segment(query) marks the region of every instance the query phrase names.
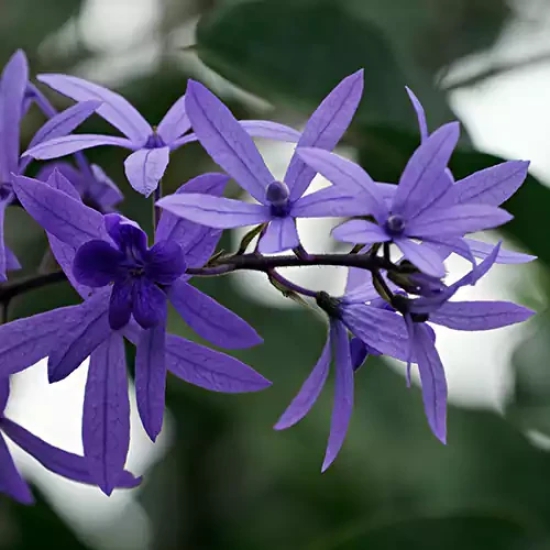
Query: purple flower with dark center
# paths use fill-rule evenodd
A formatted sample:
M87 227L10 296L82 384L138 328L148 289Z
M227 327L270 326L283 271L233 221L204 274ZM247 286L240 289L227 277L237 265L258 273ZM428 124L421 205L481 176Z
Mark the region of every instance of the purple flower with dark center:
M187 112L199 141L213 159L246 191L260 204L253 204L231 199L198 194L165 197L159 201L158 205L182 217L198 223L221 229L260 224L267 224L259 242L259 251L263 253L275 253L297 247L300 243L295 219L353 215L357 210L357 202L352 194L343 192L336 188L328 188L303 196L316 173L303 162L297 154L293 155L283 181L277 181L266 166L256 146L225 105L201 84L189 80L187 94ZM361 98L363 86L363 72L359 71L345 79L326 97L308 121L298 143L298 147L314 146L330 150L334 148L351 122Z
M139 193L148 196L156 189L168 165L170 153L187 143L194 141L198 138L189 132L191 125L186 113L185 96L180 97L167 112L158 125L153 128L129 102L120 95L99 85L73 76L58 74L38 75L38 80L46 84L60 93L77 101L99 100L103 103L96 112L121 132L126 137L82 134L60 137L29 148L25 154L35 158L43 160L56 158L94 147L105 145L113 145L133 151L125 161L125 172L131 186ZM285 141L297 141L300 133L283 125L265 121L242 121L242 126L250 135Z
M361 167L345 159L321 149L307 148L298 148L297 152L307 164L346 192L356 192L357 202L364 206L363 215L372 215L377 223L364 220L351 220L337 227L331 234L339 241L369 245L387 242L394 242L407 259L424 273L441 278L445 273L443 262L444 254L440 253L437 246L441 245L470 257L471 253L467 245L460 240L465 234L498 226L510 220L512 216L503 210L490 205L465 203L440 206L440 200L447 190L439 183L446 178L447 164L458 139L459 133L458 123L450 123L440 128L424 140L407 163L390 204L386 202L379 187Z
M83 421L83 445L90 472L105 493L111 493L125 462L129 444L129 405L123 336L136 345L135 379L138 410L147 433L154 440L162 428L166 374L167 370L188 382L213 391L232 393L259 391L271 383L239 360L165 332L166 300L170 301L188 324L199 334L217 345L235 349L259 344L262 338L245 321L190 285L184 266L197 267L204 265L214 251L221 233L163 213L157 228L155 244L148 249L143 233L136 225L117 215L103 215L82 203L74 187L58 172L54 172L47 184L24 176L14 176L13 185L18 198L25 208L47 231L52 251L71 283L84 299L82 304L70 309L71 319L60 310L48 312L52 317L46 328L44 319L37 316L15 322L22 328L15 330L13 322L0 327L0 376L23 370L47 355L50 382L58 381L69 375L89 356L90 364L85 393ZM178 192L196 191L221 194L228 180L227 175L205 174L187 183ZM2 354L2 341L10 354L5 362ZM36 342L30 338L34 329Z

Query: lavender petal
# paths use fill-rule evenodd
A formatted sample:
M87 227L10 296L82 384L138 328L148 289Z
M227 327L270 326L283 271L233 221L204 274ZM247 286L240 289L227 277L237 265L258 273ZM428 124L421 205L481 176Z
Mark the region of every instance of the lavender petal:
M160 147L162 148L142 149L136 151L126 158L124 162L125 173L128 180L133 189L146 197L150 196L158 186L165 172L169 162L170 151L169 147Z
M298 246L300 242L296 226L296 221L290 216L285 218L275 218L270 221L265 231L259 240L259 251L263 254L269 254L276 253L292 249Z

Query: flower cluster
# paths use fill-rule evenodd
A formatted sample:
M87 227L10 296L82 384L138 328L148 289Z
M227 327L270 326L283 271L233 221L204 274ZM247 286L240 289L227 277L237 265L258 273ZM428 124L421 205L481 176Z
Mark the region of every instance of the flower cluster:
M82 303L0 325L0 407L3 412L9 395L9 377L47 358L49 383L63 380L89 358L82 422L83 457L50 446L0 414L0 430L52 471L70 479L99 486L108 495L117 487L133 487L141 481L124 470L130 440L129 405L125 339L136 348L135 386L139 416L153 442L162 430L167 372L210 391L234 393L264 390L271 383L250 367L231 356L167 332L167 310L169 302L190 328L211 344L229 350L259 345L263 340L247 322L190 284L191 277L218 276L245 269L264 272L279 290L313 300L328 321L328 338L316 365L297 395L274 427L280 430L292 426L307 414L321 392L333 362L335 373L334 407L323 471L334 461L344 441L353 406L354 376L369 355L383 355L406 362L409 381L411 366L418 365L427 420L435 436L445 443L447 386L431 323L459 330L488 330L524 321L534 312L510 302L463 302L451 300L461 287L475 284L496 263L522 263L535 259L472 239L467 235L506 224L512 216L499 207L521 186L527 174L528 162L508 161L456 182L447 166L459 138L459 123L448 123L429 135L422 106L411 91L407 90L418 117L421 142L406 165L398 183L375 182L362 167L331 152L349 127L362 96L363 71L343 79L318 106L301 132L270 121L237 121L227 107L202 84L189 80L185 94L175 102L157 126L152 126L120 95L83 79L61 74L37 76L38 81L77 102L59 114L30 79L26 58L19 50L4 68L0 84L0 213L13 204L21 207L42 226L60 270L23 279L6 274L21 267L0 232L0 299L66 278L82 298ZM139 225L116 210L124 196L99 166L91 165L81 151L106 144L131 150L123 166L132 189L155 202L154 235L149 238ZM184 184L171 196L162 196L161 179L175 150L197 140L224 173L201 174ZM301 287L281 276L280 267L330 265L349 269L345 295L338 297ZM347 219L331 232L336 240L351 244L349 253L311 254L301 245L297 219L326 217ZM260 137L297 144L282 182L271 174L251 137ZM0 435L0 485L3 492L26 504L33 500ZM48 119L20 155L20 123L34 104ZM74 130L94 112L118 129L124 136L75 134ZM238 251L230 254L215 251L223 229L252 226ZM471 271L451 285L446 282L445 260L456 253L471 262ZM231 177L255 202L226 199L222 193ZM324 176L332 185L319 191L306 193L316 173ZM54 160L40 166L34 178L24 174L32 161ZM258 240L252 252L246 252L255 236Z

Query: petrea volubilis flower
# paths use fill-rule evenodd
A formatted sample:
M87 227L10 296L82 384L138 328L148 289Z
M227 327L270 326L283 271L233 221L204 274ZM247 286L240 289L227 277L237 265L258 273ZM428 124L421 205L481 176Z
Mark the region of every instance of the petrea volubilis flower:
M262 342L256 332L242 319L188 284L185 266L202 266L211 255L220 237L220 232L176 218L168 213L162 216L156 234L157 242L147 249L143 232L134 224L117 215L103 215L81 203L74 187L56 171L47 184L24 176L14 177L14 189L25 208L48 232L53 253L69 279L85 301L72 312L79 318L69 332L65 321L59 333L65 336L51 348L47 348L49 377L52 382L66 377L90 356L90 366L84 399L83 442L91 473L106 493L111 491L125 462L129 444L129 405L123 335L136 345L135 383L138 408L144 427L151 438L155 439L162 427L166 370L186 381L210 390L231 393L259 391L271 383L239 360L165 332L166 300L170 300L188 323L200 334L216 344L234 348L248 347ZM226 175L206 174L185 185L192 190L221 193L228 180ZM37 354L19 360L19 370L31 365L44 350L38 350ZM19 322L33 325L33 317ZM55 323L51 323L50 330L55 331ZM13 367L6 365L8 375ZM94 264L86 265L86 258Z
M465 234L502 225L513 217L505 211L491 205L466 203L441 206L439 202L447 189L438 183L446 179L447 164L459 137L458 123L451 123L443 126L426 138L413 154L405 167L390 204L387 204L379 187L361 167L332 153L316 148L299 148L297 152L305 162L333 183L348 192L355 192L364 206L363 215L372 215L377 223L364 220L350 220L333 230L332 235L340 241L368 245L389 242L394 242L407 259L425 273L440 277L445 274L442 254L432 245L445 245L450 249L471 256L468 247L459 240Z
M124 162L125 172L131 186L139 193L148 196L155 191L168 165L170 153L187 143L194 141L198 138L189 132L191 125L186 112L185 96L180 97L171 107L156 127L151 126L136 109L122 96L101 86L77 77L59 74L38 75L38 80L46 84L60 93L77 101L99 100L103 103L97 110L98 114L120 131L125 137L91 134L84 134L65 136L29 148L25 154L35 158L43 160L56 158L94 147L105 145L113 145L133 151ZM242 121L242 127L251 135L285 141L297 141L299 133L283 125L267 121Z
M259 240L259 251L263 253L275 253L297 247L300 243L296 225L296 218L310 218L355 215L358 203L349 193L345 194L341 189L327 188L303 197L316 173L303 162L297 154L293 155L283 181L277 181L266 166L257 147L224 104L201 84L189 80L187 94L187 112L199 141L216 163L235 179L259 204L252 204L232 199L202 195L170 196L159 200L158 205L180 216L195 222L222 229L259 224L267 224ZM325 98L306 124L297 147L312 146L332 150L346 131L360 102L363 88L363 71L359 71L345 79Z

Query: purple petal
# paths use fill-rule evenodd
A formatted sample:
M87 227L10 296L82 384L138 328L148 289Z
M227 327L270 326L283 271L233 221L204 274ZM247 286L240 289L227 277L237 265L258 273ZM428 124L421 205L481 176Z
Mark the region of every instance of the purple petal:
M168 334L166 341L166 363L168 370L178 377L189 383L215 392L232 393L242 393L259 391L271 386L270 382L247 365L232 357L176 336Z
M331 332L328 337L319 359L298 393L273 428L279 430L287 429L295 424L305 417L311 409L318 398L326 382L328 376L331 356Z
M514 217L502 209L491 206L472 204L464 204L443 208L428 209L407 225L406 232L410 237L427 238L433 236L437 238L445 236L462 236L468 233L494 228L506 223Z
M214 251L221 236L221 231L188 221L164 210L156 230L156 240L168 240L176 242L182 250L187 266L192 267L200 267L209 259ZM178 189L175 194L199 193L219 196L223 194L226 185L230 178L224 174L208 173L192 179Z
M120 250L116 249L107 242L102 240L92 240L82 245L78 250L75 257L73 267L73 273L77 282L83 285L91 287L102 287L108 285L116 279L119 273L120 265L124 260L125 256Z
M372 277L369 271L365 270L357 269L355 271L362 272L363 278L358 283L362 281L362 283L349 289L349 277L348 280L348 285L346 286L346 290L342 298L346 304L370 302L374 300L380 299L380 295L375 288L372 282ZM391 287L393 286L390 280L385 282Z
M161 322L152 328L143 331L139 340L136 351L135 368L135 387L138 410L145 430L151 440L155 441L162 428L165 403L166 369L165 352L165 322Z
M6 267L6 271L13 271L20 270L22 267L14 252L8 247L4 247L5 259ZM0 246L3 241L4 240L0 239ZM0 261L1 263L1 258Z
M48 360L48 378L50 383L57 382L67 377L77 368L108 338L112 331L108 321L108 294L111 289L105 289L83 302L73 313L76 322L66 334L62 335L57 346L53 348Z
M251 138L233 116L227 107L213 94L202 85L189 79L186 98L187 113L200 142L215 162L234 178L236 182L261 203L264 199L265 189L274 179L264 162L259 152Z
M9 60L2 72L0 90L0 180L7 183L10 179L10 174L18 171L20 139L20 125L23 114L23 102L29 78L28 69L28 63L23 50L18 50Z
M127 136L133 142L145 141L153 132L151 127L134 107L124 98L120 95L103 87L80 78L72 76L59 74L44 74L38 76L37 79L60 93L77 101L98 100L103 103L96 112Z
M150 196L154 192L165 172L169 162L170 151L169 147L160 147L162 148L144 149L138 150L128 156L124 163L126 177L134 190L146 197Z
M407 259L411 262L421 271L429 275L441 278L445 276L445 269L443 260L439 253L431 247L416 243L408 239L394 239L395 243Z
M515 264L528 263L538 258L532 255L500 249L495 263L504 264ZM473 239L465 238L464 240L469 247L474 256L483 259L487 257L494 249L494 245Z
M137 256L141 259L144 258L147 252L147 236L137 223L117 213L108 213L103 218L106 230L110 237L117 245L122 250L128 252L133 256Z
M193 222L215 228L232 228L263 223L269 220L270 215L268 206L252 204L237 200L203 194L183 193L162 198L156 204L174 214Z
M86 460L81 456L62 450L47 443L19 425L6 418L1 418L0 427L10 439L26 452L33 457L47 469L67 479L86 484L95 484L89 473ZM141 482L141 478L137 478L130 473L125 471L120 477L116 487L131 488L138 486Z
M271 121L257 120L243 120L238 122L246 132L246 133L253 137L257 137L267 139L292 143L298 142L302 134L298 131L285 125Z
M410 219L414 217L418 212L427 208L445 194L451 184L448 179L441 179L459 137L459 123L449 123L439 128L426 139L413 154L403 172L394 197L392 211ZM443 185L444 181L448 185Z
M168 293L168 298L178 313L191 328L204 339L217 346L228 349L244 349L260 344L263 340L249 324L237 315L223 306L213 299L187 283L179 279L172 285Z
M298 246L300 242L296 226L296 221L290 217L284 218L275 218L270 221L265 231L259 241L259 251L263 254L269 254L281 252L292 249Z
M490 330L522 322L530 318L535 312L522 306L510 302L498 301L478 301L476 302L448 302L442 305L437 311L430 315L430 321L455 330L474 331Z
M416 113L422 141L426 140L429 134L428 129L425 112L423 107L419 100L412 90L406 86L405 88L411 102Z
M316 174L316 170L303 161L297 150L302 147L314 147L329 151L335 147L349 126L360 102L363 90L363 70L359 70L341 81L321 103L309 119L297 144L297 149L291 160L284 179L290 190L290 200L293 201L302 196Z
M35 364L55 350L66 335L66 331L74 329L75 324L81 321L79 306L71 306L50 311L27 318L15 320L0 326L0 377L4 377L21 371Z
M10 376L0 379L0 416L3 416L10 394Z
M368 349L364 342L358 338L354 337L350 340L350 352L353 371L355 372L362 366L366 359L369 353Z
M427 327L421 323L414 323L414 346L419 368L425 412L430 426L434 434L442 443L446 444L446 423L447 387L444 369Z
M146 278L140 278L133 284L133 293L132 297L133 303L133 315L138 324L144 329L148 329L165 320L166 316L166 295L162 290Z
M98 212L86 206L63 192L53 188L46 184L37 180L23 176L14 176L12 180L15 193L26 210L46 231L67 244L77 249L86 242L94 239L107 240L108 236L104 227L103 216Z
M354 390L353 381L353 369L347 331L341 322L336 322L331 325L332 338L335 348L335 368L336 372L334 401L328 445L322 467L322 472L326 471L337 456L343 444L347 432L353 409Z
M172 105L156 128L156 132L163 140L167 144L171 144L191 128L191 123L186 113L185 100L185 95L183 95Z
M103 492L109 495L119 483L123 472L130 441L130 408L126 367L126 362L123 337L118 334L113 335L92 353L85 390L82 431L84 453L92 479L97 483Z
M8 203L7 201L0 201L0 282L3 282L7 280L7 258L5 240L4 232L5 218L5 214Z
M185 272L186 266L182 250L178 244L173 241L164 240L156 242L150 250L146 254L146 262L145 275L160 285L171 285Z
M454 253L466 259L475 265L475 259L468 245L465 240L459 237L443 237L439 239L431 236L429 242L423 242L421 247L428 248L433 248L436 253L444 260Z
M309 194L300 198L292 205L291 216L295 218L343 217L352 216L356 216L364 214L365 210L364 204L358 199L356 194L349 193L340 188L335 186L331 186Z
M111 180L100 166L93 164L90 166L93 177L93 179L87 181L88 184L85 192L91 200L95 202L99 206L105 209L110 208L121 202L124 198L123 194L113 181Z
M358 165L333 153L319 149L307 148L299 148L296 152L302 159L306 163L336 186L342 190L343 194L355 196L364 207L362 215L372 214L379 223L383 223L387 217L388 211L379 188L365 171Z
M118 330L123 328L129 323L132 311L132 300L133 288L131 284L125 281L115 282L112 288L109 307L109 324L112 330Z
M457 182L450 191L453 203L458 204L470 203L475 204L482 204L492 206L498 206L510 198L517 191L527 176L529 161L510 161L477 172Z
M79 151L104 145L111 145L133 150L134 146L128 139L115 136L92 134L73 134L66 136L58 137L34 146L26 151L22 156L29 156L41 160L46 160L53 159L72 154Z
M349 268L345 288L344 295L348 295L350 293L356 288L364 285L368 283L371 287L374 293L373 297L377 297L378 295L374 289L372 282L372 277L370 273L366 270L358 268Z
M371 222L364 220L352 220L344 223L332 230L332 236L337 240L349 243L358 243L371 244L390 241L391 239L381 227Z
M29 487L18 471L12 458L3 436L0 434L0 492L6 494L22 504L30 505L35 502Z

